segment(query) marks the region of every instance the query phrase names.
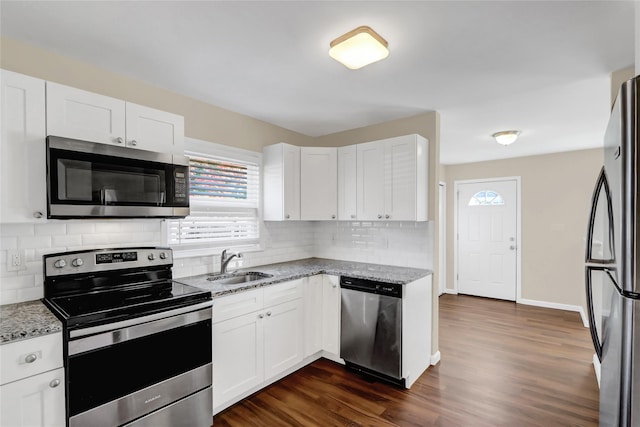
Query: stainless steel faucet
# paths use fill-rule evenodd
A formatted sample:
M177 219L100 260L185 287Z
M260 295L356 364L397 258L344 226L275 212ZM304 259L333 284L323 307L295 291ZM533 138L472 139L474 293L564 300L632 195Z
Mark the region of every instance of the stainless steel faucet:
M242 254L240 252L236 253L231 253L228 257L227 255L227 251L226 249L222 251L221 258L221 263L220 274L225 274L227 269L228 263L235 257L242 258Z

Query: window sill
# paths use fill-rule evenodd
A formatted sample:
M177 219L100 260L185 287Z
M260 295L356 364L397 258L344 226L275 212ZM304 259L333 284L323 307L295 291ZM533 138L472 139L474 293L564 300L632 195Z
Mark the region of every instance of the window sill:
M248 245L244 246L231 246L207 248L189 249L173 248L173 259L179 259L203 256L220 255L225 249L237 252L247 253L256 252L260 252L264 250L261 245Z

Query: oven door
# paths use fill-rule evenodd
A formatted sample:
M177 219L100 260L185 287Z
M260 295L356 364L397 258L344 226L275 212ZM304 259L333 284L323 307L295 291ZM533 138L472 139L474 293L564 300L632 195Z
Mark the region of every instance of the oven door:
M122 217L183 217L189 214L188 182L189 178L187 158L158 153L49 136L47 140L47 174L48 218Z
M114 427L144 419L160 420L183 419L182 425L210 427L212 420L211 389L212 379L212 356L211 301L193 306L110 324L71 331L68 343L67 388L69 427ZM175 415L176 408L183 408L184 415Z

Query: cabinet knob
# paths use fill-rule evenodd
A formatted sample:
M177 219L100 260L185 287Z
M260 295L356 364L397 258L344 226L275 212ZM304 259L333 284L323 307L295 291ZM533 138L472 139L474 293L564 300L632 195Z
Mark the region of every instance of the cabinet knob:
M43 213L39 211L35 211L37 212L34 212L33 216L35 217L33 218L38 218L38 219L43 217Z
M331 218L332 219L336 219L336 215L332 215Z
M60 380L58 379L53 379L49 384L49 385L51 388L55 388L59 386L60 384Z
M265 314L267 314L267 316L271 316L272 313L269 311Z
M32 363L36 361L38 357L37 356L35 353L31 353L26 356L24 360L25 360L26 363Z
M382 215L380 214L378 214L377 217L378 219L382 219Z
M259 314L258 317L259 318L261 319L264 318L264 314Z
M133 146L137 146L137 141L135 140L131 140L131 145Z
M115 140L115 142L119 144L123 144L124 142L123 138L121 137L117 137Z
M337 288L337 284L336 283L332 283L332 287L335 288Z
M384 218L389 219L390 217L390 215L388 214L384 216L386 217Z
M351 219L355 219L356 217L356 215L354 214L352 214L350 215Z
M289 219L290 217L289 213L288 215L287 213L285 216L286 219Z

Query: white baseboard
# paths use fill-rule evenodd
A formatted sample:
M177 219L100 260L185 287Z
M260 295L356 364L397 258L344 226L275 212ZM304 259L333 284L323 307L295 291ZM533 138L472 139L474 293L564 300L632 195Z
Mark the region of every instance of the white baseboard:
M565 304L534 300L526 299L519 299L516 303L527 305L556 309L577 312L579 313L584 327L589 328L589 322L583 309L581 306Z
M431 365L435 365L439 363L441 358L441 354L440 351L435 352L437 353L431 355Z
M600 386L601 370L601 366L600 361L597 355L597 354L594 353L592 361L594 368L598 385L599 388Z
M451 289L445 288L444 293L448 294L452 294L456 295L458 294L457 290L453 289Z

